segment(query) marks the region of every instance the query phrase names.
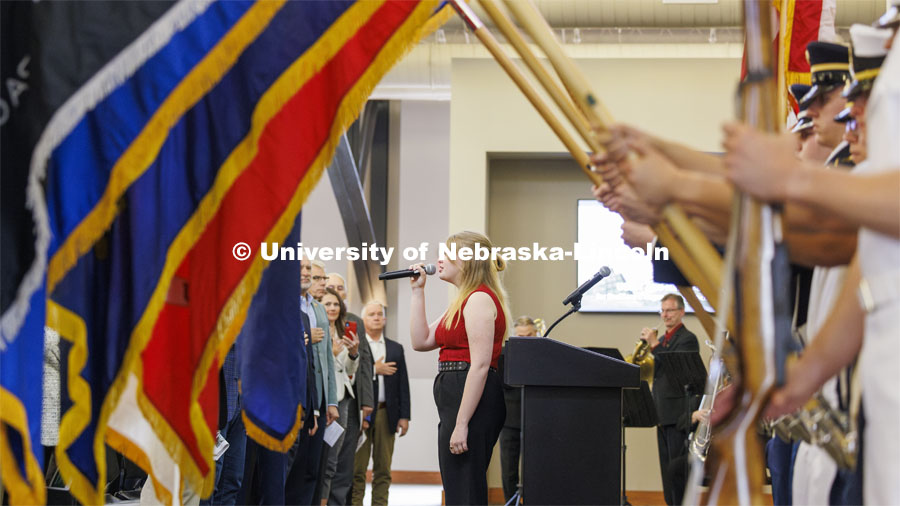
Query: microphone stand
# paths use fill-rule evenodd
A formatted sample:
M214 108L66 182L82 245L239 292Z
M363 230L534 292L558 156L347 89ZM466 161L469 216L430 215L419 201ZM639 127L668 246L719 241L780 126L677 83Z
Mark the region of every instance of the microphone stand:
M569 311L556 320L549 328L544 334L544 337L547 337L556 325L569 316L575 312L579 311L581 307L582 300L582 296L580 294L570 302L572 306Z

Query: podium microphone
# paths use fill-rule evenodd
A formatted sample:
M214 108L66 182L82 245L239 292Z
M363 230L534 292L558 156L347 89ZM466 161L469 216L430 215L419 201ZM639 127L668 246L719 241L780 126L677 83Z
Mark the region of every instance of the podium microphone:
M419 271L411 269L403 269L405 270L390 271L380 274L378 278L380 280L389 280L413 277L419 277ZM436 271L436 266L433 264L427 264L422 267L427 275L433 275Z
M612 270L608 267L604 266L591 278L582 284L563 301L563 305L572 305L569 311L555 321L545 333L543 337L547 337L554 327L564 319L580 309L583 295L588 291L602 279L610 275Z
M578 287L578 288L566 297L562 303L563 305L567 305L576 301L580 301L581 297L602 279L610 275L611 271L609 267L604 266L591 278Z

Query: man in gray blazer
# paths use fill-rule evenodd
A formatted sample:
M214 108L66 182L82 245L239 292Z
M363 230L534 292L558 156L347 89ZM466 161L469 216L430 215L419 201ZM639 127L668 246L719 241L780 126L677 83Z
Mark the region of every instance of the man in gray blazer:
M337 444L330 451L336 458L334 474L331 480L330 490L323 491L323 496L327 494L328 505L342 505L349 504L357 442L360 432L366 428L361 426L360 409L364 418L373 412L375 405L373 383L374 362L368 342L365 338L365 332L362 320L356 315L348 311L345 318L347 322L356 322L357 336L360 343L358 352L360 363L353 381L355 396L344 394L349 403L345 420L343 412L341 422L345 427L345 435L339 449ZM343 298L346 306L346 291L344 279L338 274L332 273L328 275L327 286L333 289ZM361 422L367 426L369 422Z

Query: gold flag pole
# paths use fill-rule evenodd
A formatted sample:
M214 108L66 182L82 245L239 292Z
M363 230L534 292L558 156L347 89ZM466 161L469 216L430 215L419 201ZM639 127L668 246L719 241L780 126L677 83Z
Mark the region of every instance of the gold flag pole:
M592 91L585 76L570 58L566 55L551 29L530 0L505 0L506 6L519 21L523 28L547 56L573 100L581 109L593 129L601 132L614 122L612 116L602 103ZM663 218L670 226L673 233L682 243L693 258L706 279L711 281L714 292L721 283L722 260L719 254L708 240L679 207L669 204L662 211ZM703 292L708 296L712 292Z
M587 154L569 132L529 81L527 77L503 50L498 42L466 3L461 1L454 0L450 2L457 10L477 37L514 82L541 116L545 120L579 165L582 171L594 184L599 186L603 181L601 176L592 170L593 166Z
M592 165L587 155L537 92L524 74L504 51L494 37L468 5L463 2L452 0L452 3L466 23L532 104L541 116L545 120L579 165L581 169L596 186L602 184L602 177L592 170ZM683 240L670 231L667 225L661 222L654 229L657 234L669 250L675 263L690 280L701 289L710 301L714 301L717 290L716 278L711 279L705 269L701 269L685 247L681 244ZM564 109L567 101L563 100L560 108ZM578 113L571 112L576 118ZM707 240L700 234L702 241ZM530 52L526 46L521 47Z
M480 0L480 4L499 30L513 47L536 78L586 143L592 152L600 152L602 149L591 129L587 120L575 106L558 83L540 62L528 46L525 40L515 27L511 20L506 16L493 0Z

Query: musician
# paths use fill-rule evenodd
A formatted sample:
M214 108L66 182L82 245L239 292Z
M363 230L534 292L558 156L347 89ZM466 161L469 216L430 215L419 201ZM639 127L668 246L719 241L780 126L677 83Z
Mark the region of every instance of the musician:
M660 466L665 500L668 505L681 504L686 484L686 474L683 469L673 469L672 462L676 460L680 462L686 454L688 437L692 420L693 411L699 406L699 399L685 393L684 385L677 384L670 371L666 368L664 352L690 352L699 353L699 345L696 336L685 327L682 322L685 312L684 299L678 294L667 294L661 300L661 314L666 330L662 339L658 339L656 329L644 328L639 336L650 344L654 361L654 374L652 392L658 419L657 435Z
M506 416L501 379L496 370L503 340L506 334L508 311L498 273L506 267L503 258L489 258L482 260L442 259L438 261L438 277L458 287L458 294L442 317L429 325L426 320L424 285L427 277L420 263L412 267L420 271L420 276L411 279L411 343L416 351L427 351L440 348L439 371L434 384L434 394L439 416L439 462L446 504L487 504L488 494L486 471ZM490 250L491 244L486 236L474 232L460 232L447 239L446 243L475 250L476 243Z

